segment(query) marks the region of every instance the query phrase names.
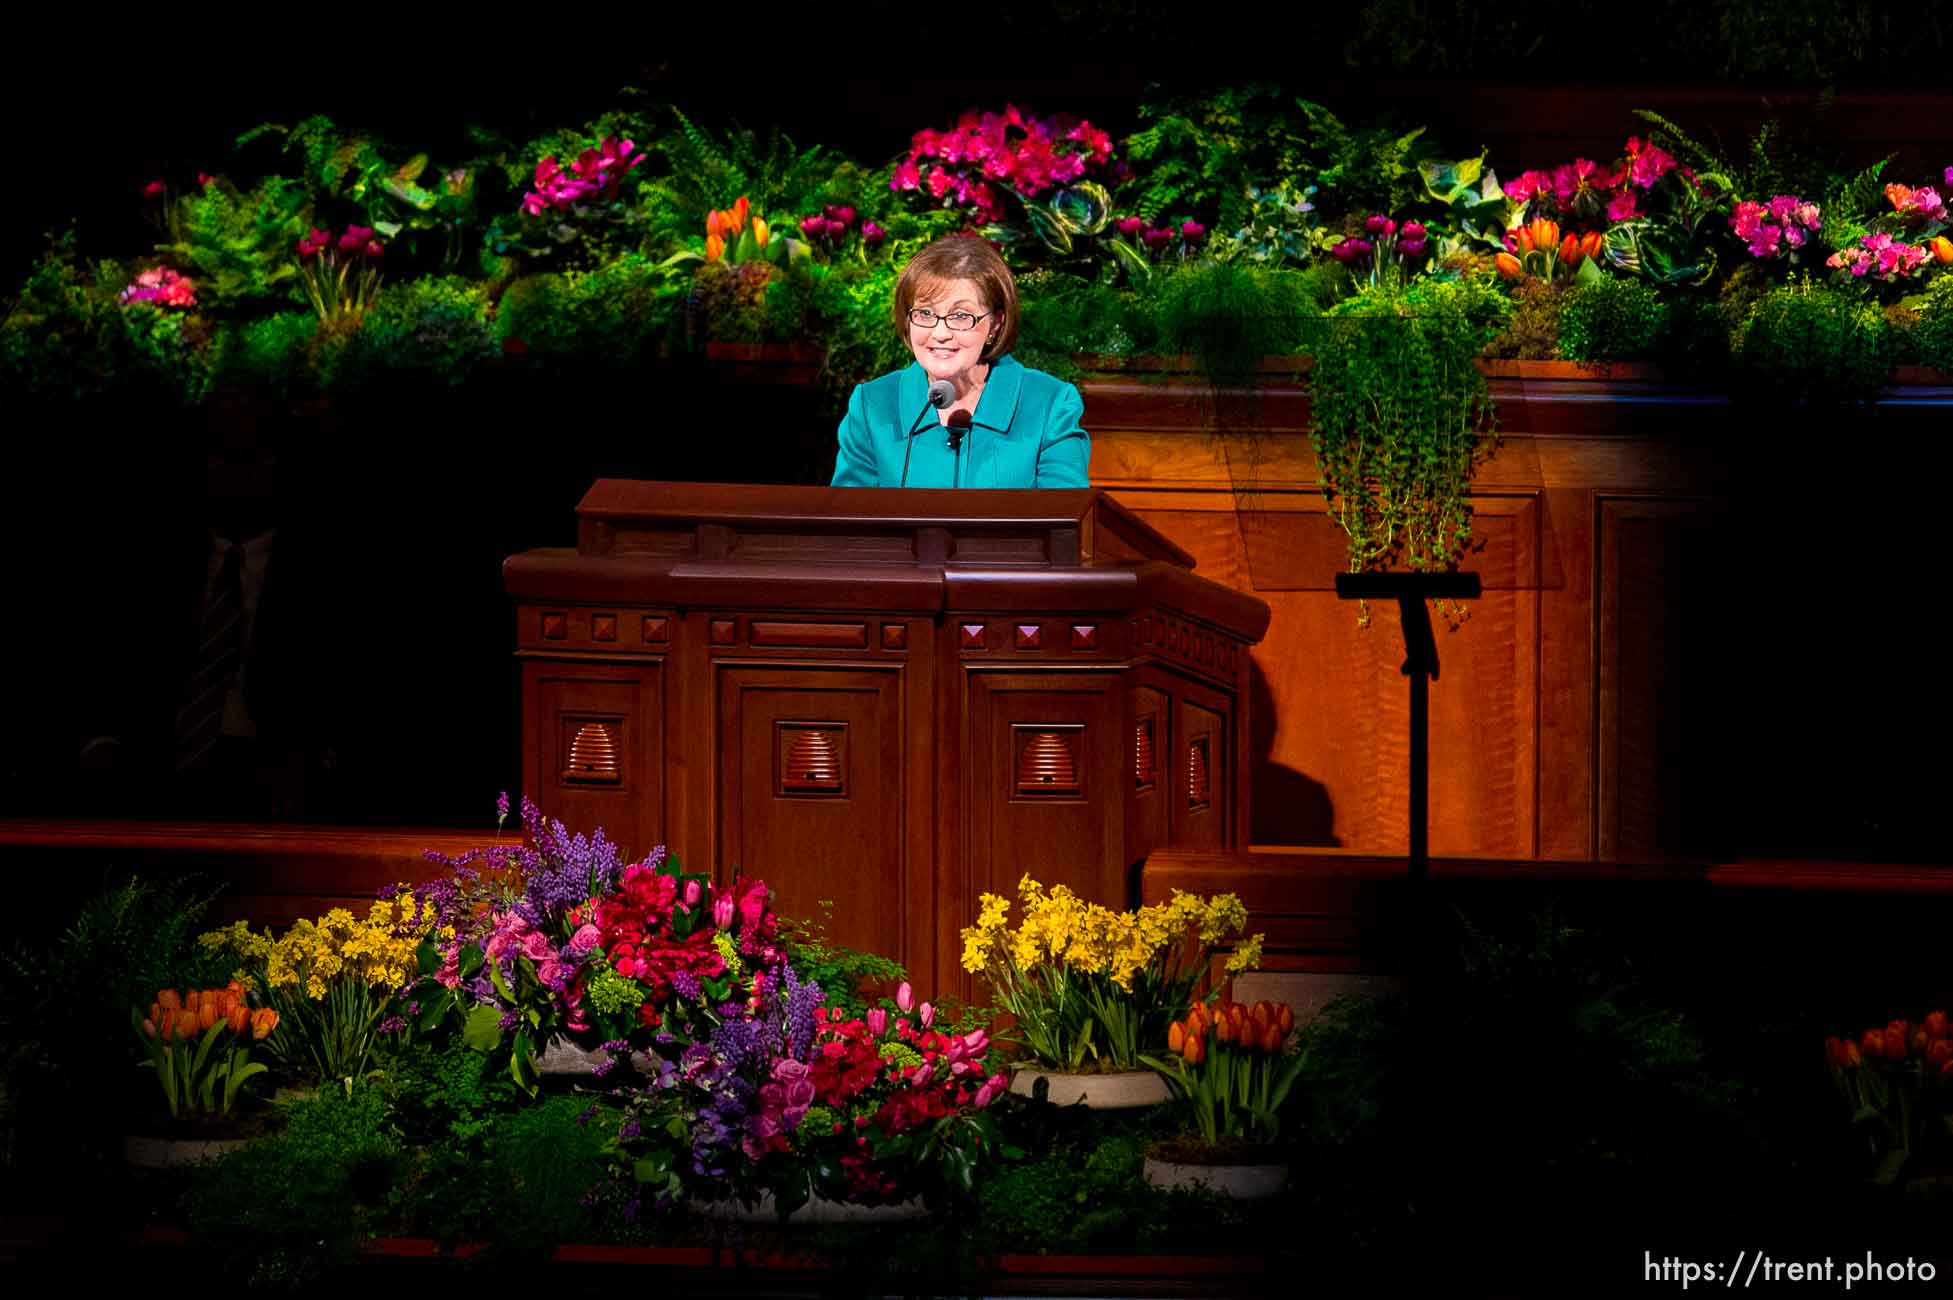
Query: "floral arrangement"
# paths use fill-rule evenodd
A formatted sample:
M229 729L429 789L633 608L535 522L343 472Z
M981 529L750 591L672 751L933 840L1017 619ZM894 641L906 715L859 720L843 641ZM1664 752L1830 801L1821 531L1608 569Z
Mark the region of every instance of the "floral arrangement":
M1429 241L1427 227L1421 222L1409 219L1400 224L1394 217L1373 213L1364 220L1365 235L1342 238L1330 248L1331 256L1357 276L1366 277L1372 285L1393 278L1406 278L1423 266Z
M1578 274L1582 266L1596 262L1602 248L1602 236L1598 231L1580 235L1569 231L1563 235L1557 222L1542 218L1537 218L1508 233L1506 250L1495 255L1495 263L1501 275L1509 280L1533 276L1549 281Z
M328 230L314 228L296 244L302 281L307 297L321 320L358 318L370 305L382 279L378 265L386 250L371 227L350 225L335 239Z
M168 267L158 267L140 272L130 286L121 293L120 300L123 304L145 302L159 307L188 309L198 305L193 281Z
M332 909L316 920L299 920L281 937L253 932L244 921L199 937L206 949L227 952L242 960L244 981L276 1012L275 1021L287 1027L267 1048L286 1072L320 1080L352 1081L367 1074L380 1035L403 1025L396 995L416 973L419 948L435 929L436 913L402 886L371 905L364 919L343 908Z
M714 888L703 874L687 873L661 847L628 866L600 828L590 835L572 834L525 797L520 807L528 843L484 847L453 859L430 853L453 874L412 891L436 927L427 972L416 988L419 1021L430 1028L452 1010L462 1019L465 1038L480 1050L507 1057L512 1078L533 1093L539 1085L536 1058L553 1037L599 1043L620 1056L664 1027L669 1008L679 1001L758 1002L785 962L767 886L758 880L739 880L727 889Z
M596 147L583 150L566 170L554 154L542 158L534 169L533 188L524 195L520 209L534 219L550 213L562 215L575 213L595 196L606 202L616 202L623 178L644 161L647 155L638 151L632 139L603 138Z
M977 1169L999 1146L987 1109L1008 1085L1004 1075L984 1073L989 1041L982 1028L954 1034L937 1025L932 1004L917 1004L906 981L897 990L894 1012L879 1006L859 1016L822 1005L822 991L786 967L750 1000L685 999L655 1043L656 1077L635 1095L621 1134L640 1191L663 1203L682 1195L709 1200L732 1196L750 1204L767 1193L783 1216L814 1197L872 1206L973 1188Z
M1866 1030L1856 1040L1832 1036L1825 1040L1825 1055L1836 1087L1849 1108L1853 1122L1864 1126L1872 1154L1879 1159L1878 1178L1882 1183L1894 1181L1911 1158L1932 1145L1953 1142L1953 1039L1945 1010L1934 1010L1916 1024L1900 1018Z
M908 153L891 174L889 189L900 192L925 192L936 202L972 209L976 222L1001 222L1006 216L1001 191L1029 199L1098 174L1111 162L1112 140L1108 133L1068 114L1039 119L1010 104L1003 113L967 111L947 131L925 129L914 134Z
M148 1057L140 1065L155 1072L172 1120L229 1116L244 1083L267 1070L265 1065L249 1060L250 1043L267 1039L281 1019L276 1009L251 1007L243 983L234 980L223 989L191 990L161 989L145 1015L139 1007L131 1012L137 1036Z
M977 925L962 930L964 969L987 978L999 1008L1016 1019L1015 1039L1039 1065L1062 1071L1139 1069L1143 1047L1164 1038L1167 1025L1208 969L1213 948L1245 931L1246 912L1235 894L1204 898L1176 890L1170 901L1123 913L1083 901L1064 885L1045 888L1027 874L1018 883L1024 918L1016 930L1008 928L1009 900L984 893ZM1262 936L1256 935L1236 948L1225 964L1230 975L1259 965Z
M1191 1105L1196 1132L1209 1148L1230 1140L1259 1143L1273 1141L1280 1133L1280 1111L1303 1065L1292 1008L1262 1000L1251 1007L1226 999L1212 1004L1194 1003L1184 1019L1172 1022L1165 1037L1167 1057L1145 1056L1146 1063L1160 1071L1178 1096Z

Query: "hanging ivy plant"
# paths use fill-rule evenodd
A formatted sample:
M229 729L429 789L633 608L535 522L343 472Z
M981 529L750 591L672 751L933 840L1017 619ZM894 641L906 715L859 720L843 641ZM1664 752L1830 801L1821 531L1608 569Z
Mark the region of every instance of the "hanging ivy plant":
M1486 380L1474 361L1511 309L1498 294L1473 281L1419 281L1406 288L1370 287L1335 307L1322 320L1313 347L1311 438L1331 515L1347 536L1350 572L1402 566L1419 572L1455 569L1473 534L1467 488L1476 469L1495 446L1494 410Z

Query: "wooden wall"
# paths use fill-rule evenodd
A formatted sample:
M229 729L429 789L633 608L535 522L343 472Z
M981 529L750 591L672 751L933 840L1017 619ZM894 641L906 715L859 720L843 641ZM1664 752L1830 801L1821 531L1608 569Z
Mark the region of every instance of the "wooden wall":
M1842 593L1806 593L1780 576L1806 510L1825 512L1822 478L1792 452L1799 432L1835 431L1846 415L1807 413L1808 429L1766 423L1721 397L1660 384L1627 367L1605 378L1564 365L1506 362L1493 378L1503 440L1473 486L1477 547L1465 566L1482 574L1487 592L1439 642L1441 674L1431 691L1431 852L1441 855L1550 860L1725 859L1761 847L1746 840L1773 796L1743 772L1800 772L1769 725L1787 688L1813 717L1823 710L1809 670L1842 676L1904 672L1903 656L1876 640L1861 657L1813 663L1784 616L1802 612L1810 622L1852 617L1859 607ZM1316 485L1305 392L1297 380L1268 373L1258 394L1214 394L1184 374L1090 376L1082 384L1094 439L1093 480L1197 557L1199 573L1258 595L1274 608L1269 635L1253 652L1252 842L1397 854L1407 849L1408 697L1396 610L1372 606L1367 630L1332 590L1344 545ZM1902 445L1925 445L1922 420L1953 428L1953 389L1912 388L1857 416L1871 437L1901 436ZM1839 736L1812 727L1795 736L1835 762ZM1820 545L1846 577L1864 558ZM1893 541L1907 535L1912 509L1894 506ZM1811 533L1832 535L1814 514ZM1793 844L1763 851L1814 852Z

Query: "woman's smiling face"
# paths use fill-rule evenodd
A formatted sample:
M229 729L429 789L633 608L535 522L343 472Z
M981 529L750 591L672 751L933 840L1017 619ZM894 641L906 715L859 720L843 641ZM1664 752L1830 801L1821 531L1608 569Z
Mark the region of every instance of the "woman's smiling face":
M911 322L909 326L909 345L931 380L946 379L961 388L973 382L984 351L997 326L978 286L966 278L933 285L915 298L913 309L934 311L937 318L934 324L925 327ZM951 330L944 317L961 311L981 318L972 329L961 331Z

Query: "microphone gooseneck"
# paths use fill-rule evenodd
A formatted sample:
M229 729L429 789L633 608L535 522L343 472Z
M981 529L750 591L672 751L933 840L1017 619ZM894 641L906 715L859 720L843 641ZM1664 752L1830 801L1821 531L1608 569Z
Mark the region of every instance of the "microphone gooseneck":
M916 434L922 429L924 419L930 411L943 409L955 400L955 390L953 384L944 379L935 379L928 387L925 405L912 422L905 439L906 443L903 470L899 486L905 487Z

